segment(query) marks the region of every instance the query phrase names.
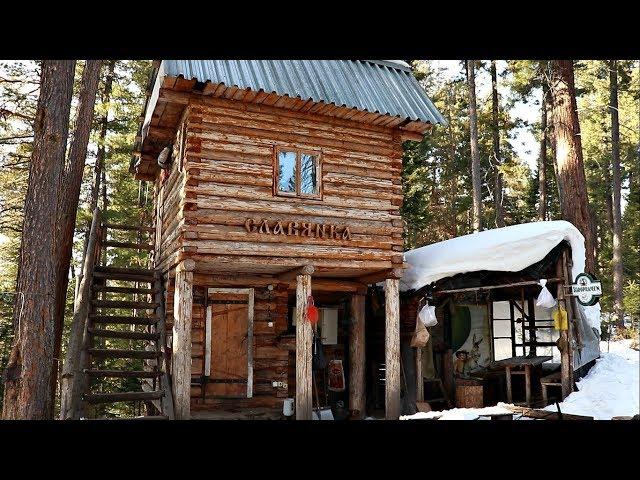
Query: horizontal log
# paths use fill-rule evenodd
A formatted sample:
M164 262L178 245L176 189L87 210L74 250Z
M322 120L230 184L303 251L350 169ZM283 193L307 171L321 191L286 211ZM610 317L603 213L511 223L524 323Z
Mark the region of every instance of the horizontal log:
M538 410L525 407L510 405L504 405L505 408L515 413L521 414L526 417L533 418L551 420L560 420L560 415L556 412L552 411ZM563 413L561 414L562 420L593 420L594 418L590 416L586 416Z
M403 269L399 268L394 268L381 271L366 275L358 278L358 281L364 284L368 284L377 283L385 280L389 278L393 278L398 279L402 278L403 273Z
M278 275L278 280L282 282L288 282L295 279L299 275L312 275L314 271L313 265L308 264L291 270L282 274Z

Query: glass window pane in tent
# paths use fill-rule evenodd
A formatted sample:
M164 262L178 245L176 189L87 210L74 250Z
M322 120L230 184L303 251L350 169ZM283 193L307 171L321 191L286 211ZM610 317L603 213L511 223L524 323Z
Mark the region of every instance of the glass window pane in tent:
M317 175L318 171L317 166L317 156L303 153L301 156L301 187L300 192L303 194L314 195L318 194L318 182Z
M279 151L278 154L278 191L289 193L296 193L296 152Z

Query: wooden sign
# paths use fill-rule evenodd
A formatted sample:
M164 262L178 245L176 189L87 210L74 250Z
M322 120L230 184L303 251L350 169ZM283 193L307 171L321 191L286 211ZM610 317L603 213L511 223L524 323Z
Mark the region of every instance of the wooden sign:
M255 220L248 217L245 221L245 228L248 233L255 233L275 235L295 236L341 240L351 240L351 234L349 226L339 226L331 224L323 224L308 222L285 222L278 220L269 220L267 219Z

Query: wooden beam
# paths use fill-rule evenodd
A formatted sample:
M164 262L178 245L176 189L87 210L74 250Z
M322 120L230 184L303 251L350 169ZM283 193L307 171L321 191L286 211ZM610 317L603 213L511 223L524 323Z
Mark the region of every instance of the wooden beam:
M403 270L402 268L394 268L392 269L387 269L377 272L359 277L357 281L366 285L380 282L390 278L394 279L398 279L402 278Z
M296 406L296 420L312 420L312 328L307 316L307 301L308 297L311 292L311 275L297 275L296 302Z
M550 420L559 420L560 418L559 414L554 411L549 411L537 409L533 409L519 406L509 405L504 405L505 408L515 413L521 414L523 416L531 418ZM594 417L571 414L562 413L561 416L563 420L593 420Z
M419 347L415 349L415 366L416 388L416 402L424 402L424 382L422 365L423 349Z
M399 134L402 141L412 141L419 142L423 140L424 136L424 134L417 132L401 129Z
M349 334L349 362L350 366L349 383L349 405L352 418L359 419L363 418L365 411L366 390L365 389L365 296L361 294L356 294L351 296L350 308L351 320Z
M385 418L388 420L397 420L400 415L400 346L399 315L399 279L387 279L385 283L385 308L386 312L385 325L385 363L386 367L385 378Z
M185 420L190 418L190 394L191 372L191 337L193 290L193 272L188 270L189 266L186 261L180 263L176 270L173 312L174 316L172 346L172 379L174 402L174 412L176 420Z
M439 295L453 293L473 291L479 291L495 289L539 285L539 281L525 281L513 283L497 285L493 285L477 287L462 288L458 289L441 290L433 292L435 295ZM547 280L547 284L562 282L562 278L552 278Z
M313 275L315 269L313 265L308 264L291 270L283 273L277 276L278 280L282 282L289 282L296 279L297 275L306 275L310 276Z
M345 292L362 294L366 294L367 290L367 286L361 283L352 281L348 279L314 278L313 287L314 292L315 291ZM294 282L290 284L290 289L296 289L296 283Z

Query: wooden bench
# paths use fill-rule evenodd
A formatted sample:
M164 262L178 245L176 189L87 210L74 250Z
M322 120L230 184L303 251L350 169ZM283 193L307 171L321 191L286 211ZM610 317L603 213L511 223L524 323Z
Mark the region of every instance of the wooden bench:
M561 371L556 372L541 378L540 381L542 389L543 400L545 405L548 405L548 396L547 389L549 386L553 386L562 387L561 378ZM564 400L564 398L561 392L561 399Z

